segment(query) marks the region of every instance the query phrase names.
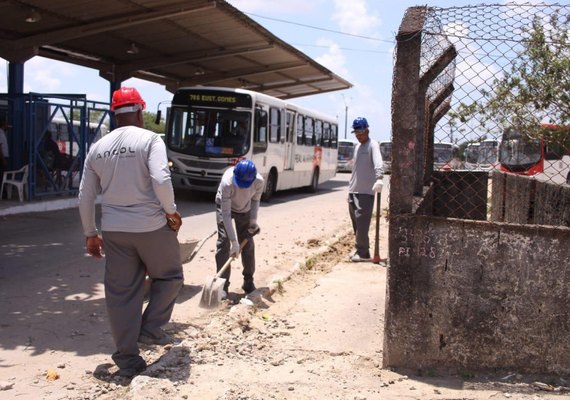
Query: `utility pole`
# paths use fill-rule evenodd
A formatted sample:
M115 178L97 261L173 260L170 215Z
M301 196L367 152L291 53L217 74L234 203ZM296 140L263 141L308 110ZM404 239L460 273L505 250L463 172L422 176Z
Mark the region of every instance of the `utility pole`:
M344 94L342 94L343 99L345 106L345 126L344 135L344 139L347 139L347 135L348 119L348 104L347 102ZM348 99L351 100L351 98Z

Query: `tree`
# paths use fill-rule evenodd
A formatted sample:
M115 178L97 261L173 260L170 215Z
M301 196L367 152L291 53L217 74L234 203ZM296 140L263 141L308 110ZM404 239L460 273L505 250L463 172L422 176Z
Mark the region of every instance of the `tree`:
M143 114L144 118L144 128L152 131L158 133L165 133L165 124L163 120L161 120L159 124L155 124L156 113L148 112L145 111Z
M475 119L484 126L489 122L503 129L514 126L533 137L556 141L570 148L570 136L567 129L551 129L540 126L545 122L565 126L570 125L570 45L568 25L559 22L558 14L553 14L547 23L538 17L534 19L531 27L528 31L528 39L523 42L523 48L513 62L511 70L493 81L493 91L482 91L483 99L469 104L462 103L455 112L450 113L450 117L463 123Z

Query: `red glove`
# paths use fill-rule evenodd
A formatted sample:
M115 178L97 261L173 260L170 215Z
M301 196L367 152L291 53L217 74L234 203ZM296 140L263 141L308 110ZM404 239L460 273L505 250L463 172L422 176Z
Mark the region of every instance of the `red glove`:
M166 214L167 223L168 225L173 231L178 232L182 224L182 220L181 215L177 212L173 213L175 214Z
M87 253L92 256L99 259L103 257L104 256L103 245L103 241L101 237L97 236L92 236L94 237L86 237L86 245Z

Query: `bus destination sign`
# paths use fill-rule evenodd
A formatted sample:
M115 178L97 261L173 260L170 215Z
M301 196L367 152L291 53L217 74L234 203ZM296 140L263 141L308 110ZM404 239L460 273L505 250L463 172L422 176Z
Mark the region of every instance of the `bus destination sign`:
M252 100L250 94L213 91L192 91L180 90L176 92L173 100L173 104L187 104L193 106L204 106L226 108L247 107L252 108Z

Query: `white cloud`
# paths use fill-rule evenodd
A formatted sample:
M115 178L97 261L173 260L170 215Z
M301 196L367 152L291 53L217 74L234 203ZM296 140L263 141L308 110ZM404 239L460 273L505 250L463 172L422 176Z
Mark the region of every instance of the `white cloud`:
M315 57L315 61L316 61L330 70L336 74L346 79L350 79L350 75L349 71L346 66L346 56L337 43L328 39L320 39L316 42L320 46L326 46L329 48L325 54Z
M334 0L335 6L335 11L332 17L332 20L338 23L341 31L357 35L362 35L377 36L375 33L376 29L380 27L381 23L379 16L369 10L366 0L353 0L349 1L343 0Z

